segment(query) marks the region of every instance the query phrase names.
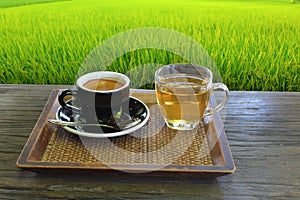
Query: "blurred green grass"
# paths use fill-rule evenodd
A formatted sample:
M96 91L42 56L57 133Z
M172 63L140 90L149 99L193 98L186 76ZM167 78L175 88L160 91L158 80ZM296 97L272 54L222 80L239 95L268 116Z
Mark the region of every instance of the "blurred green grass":
M300 3L292 4L288 1L282 1L264 0L260 1L226 0L175 0L149 1L129 0L125 1L117 0L108 1L84 0L60 1L40 4L42 0L38 1L30 0L33 4L27 5L29 0L26 0L26 6L10 7L0 8L0 70L0 83L49 84L74 84L77 72L87 55L98 45L106 39L114 35L130 29L148 27L161 27L178 31L194 39L206 49L220 71L224 83L232 90L288 91L300 91ZM155 62L164 64L180 62L184 62L183 58L166 51L149 49L144 49L139 51L129 52L116 60L109 69L123 73L145 63ZM25 0L5 1L7 2L18 2L25 5ZM4 1L0 0L0 7Z
M19 6L29 5L34 4L47 3L61 1L69 1L67 0L0 0L0 8L5 8Z

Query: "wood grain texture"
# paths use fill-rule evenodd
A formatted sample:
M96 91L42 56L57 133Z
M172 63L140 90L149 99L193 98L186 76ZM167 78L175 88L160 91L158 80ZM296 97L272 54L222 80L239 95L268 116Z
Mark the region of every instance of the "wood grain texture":
M129 174L121 176L113 176L109 175L97 176L38 174L21 170L16 167L16 161L44 106L52 89L70 88L69 86L21 85L0 85L0 199L296 199L298 199L300 195L300 93L262 92L231 92L229 101L226 107L225 128L237 169L234 174L214 179L204 179L177 177L134 177Z

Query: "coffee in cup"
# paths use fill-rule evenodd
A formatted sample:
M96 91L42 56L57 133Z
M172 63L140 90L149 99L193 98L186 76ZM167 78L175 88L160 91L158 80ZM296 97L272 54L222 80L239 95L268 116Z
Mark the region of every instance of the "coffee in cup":
M112 79L108 78L104 78L100 79L95 79L87 81L83 86L88 89L92 90L103 91L112 90L120 88L124 85L123 83L117 80Z
M128 116L129 110L129 101L130 79L125 75L120 73L107 71L100 71L86 74L82 76L77 79L75 89L71 89L62 91L58 98L58 100L62 108L71 111L71 112L80 116L80 118L84 120L84 123L93 124L101 123L102 124L116 124L123 120L122 119L121 116L125 115ZM71 102L66 100L66 96L70 96L73 100ZM95 129L95 127L85 127L91 130L91 128ZM98 126L99 131L101 132L101 130Z

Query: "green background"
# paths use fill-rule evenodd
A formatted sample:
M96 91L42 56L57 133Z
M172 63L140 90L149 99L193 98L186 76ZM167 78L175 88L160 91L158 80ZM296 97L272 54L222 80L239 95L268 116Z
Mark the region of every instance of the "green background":
M290 91L300 91L300 2L292 3L288 0L262 0L258 1L234 0L96 0L48 1L44 0L0 0L0 83L47 84L74 84L77 72L87 55L99 44L114 35L134 28L153 27L167 28L178 31L190 37L202 45L214 61L220 72L224 83L232 90ZM163 64L185 62L181 57L170 52L154 49L143 49L138 51L130 52L120 57L110 66L111 70L124 73L144 63L154 62ZM153 89L151 85L147 86Z

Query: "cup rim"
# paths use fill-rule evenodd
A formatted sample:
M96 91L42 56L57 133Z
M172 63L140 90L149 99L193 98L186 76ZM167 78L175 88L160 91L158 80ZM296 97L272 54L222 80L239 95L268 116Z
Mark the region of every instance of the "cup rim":
M189 63L174 63L176 64L171 64L165 65L159 68L155 73L155 79L158 83L163 84L165 83L163 82L157 78L159 73L165 68L167 67L176 66L190 66L196 69L200 69L204 70L209 74L208 83L202 84L198 84L201 85L207 85L211 84L213 79L213 75L211 71L207 68L203 66L193 64Z
M82 90L91 92L96 93L110 93L117 92L123 90L128 87L129 87L130 81L130 79L125 75L117 72L109 71L96 71L98 72L93 72L85 74L79 77L76 82L76 86L82 89ZM87 81L95 79L100 79L105 77L117 78L121 78L123 80L125 80L125 84L122 87L111 90L95 90L89 89L83 86Z

